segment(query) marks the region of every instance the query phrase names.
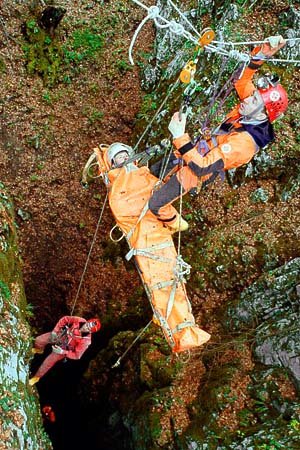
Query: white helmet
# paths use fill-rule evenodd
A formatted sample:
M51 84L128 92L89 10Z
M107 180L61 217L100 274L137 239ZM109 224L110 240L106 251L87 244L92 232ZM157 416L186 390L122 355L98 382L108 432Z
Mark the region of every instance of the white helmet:
M134 152L132 147L129 146L125 144L118 142L117 142L110 145L107 152L107 158L110 165L112 165L115 157L118 153L125 151L128 153L129 157L133 155Z

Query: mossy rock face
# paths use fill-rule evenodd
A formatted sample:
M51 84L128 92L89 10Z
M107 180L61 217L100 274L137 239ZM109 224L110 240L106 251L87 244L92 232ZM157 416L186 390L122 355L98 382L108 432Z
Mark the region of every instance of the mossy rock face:
M298 324L300 319L299 302L299 290L298 286L300 282L300 258L296 258L285 265L270 272L243 292L237 302L229 308L226 325L236 329L256 327L254 351L259 361L267 365L283 367L290 371L299 389L300 385L300 358L298 353L300 334Z
M0 182L0 243L1 247L0 270L0 310L1 314L0 325L0 376L1 380L0 397L1 422L0 441L6 444L6 448L36 450L41 448L46 450L52 448L48 438L43 430L41 417L37 400L27 382L29 369L31 340L30 332L26 317L30 312L27 307L19 261L13 210L12 204L3 185Z
M26 21L23 28L26 40L26 44L24 44L23 49L25 53L27 71L31 75L37 73L42 77L46 86L53 86L59 79L61 72L61 68L64 56L61 45L56 37L50 36L48 32L39 26L38 22L34 17Z
M248 388L248 396L247 407L238 411L235 430L219 425L220 413L236 400L230 388L230 381L235 371L228 371L224 379L221 367L206 385L206 388L191 408L191 425L177 440L177 448L184 450L188 448L198 450L257 449L264 450L270 448L288 448L297 449L300 442L300 425L299 402L294 394L290 397L283 396L280 389L283 382L289 383L287 372L281 369L256 369L251 372Z

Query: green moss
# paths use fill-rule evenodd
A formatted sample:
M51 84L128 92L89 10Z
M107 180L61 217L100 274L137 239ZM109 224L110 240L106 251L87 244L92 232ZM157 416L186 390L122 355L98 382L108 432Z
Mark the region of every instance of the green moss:
M101 34L99 34L99 30L94 30L91 28L82 28L84 29L77 30L73 32L71 37L63 48L66 63L72 63L77 64L86 59L93 59L102 49L104 44L104 40Z
M7 284L0 280L0 295L4 297L5 300L10 300L11 296L10 290Z
M161 387L169 386L181 370L183 366L180 361L174 363L172 357L169 355L170 351L165 339L159 336L148 336L148 342L144 344L140 345L141 356L140 357L140 376L142 383L146 385L150 389L163 388Z
M59 80L64 55L60 43L57 38L51 38L48 33L39 26L34 18L31 18L25 22L25 36L27 43L23 46L26 62L27 71L31 75L37 73L42 77L46 86L52 86Z

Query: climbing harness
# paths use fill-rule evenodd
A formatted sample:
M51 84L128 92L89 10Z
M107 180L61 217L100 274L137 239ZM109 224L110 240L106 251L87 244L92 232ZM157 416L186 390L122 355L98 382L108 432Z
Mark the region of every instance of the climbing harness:
M225 42L214 39L215 35L213 30L209 29L203 30L201 35L187 18L171 0L167 0L170 6L174 8L181 18L188 26L191 31L186 30L183 25L173 20L169 20L162 16L158 7L152 6L148 7L138 0L131 0L135 3L146 10L148 14L136 31L132 39L129 50L129 59L133 64L132 54L132 50L137 37L143 26L148 20L152 19L158 28L168 28L173 33L184 37L195 44L197 51L204 50L208 53L215 53L228 58L237 60L237 62L244 62L244 69L250 60L249 53L241 52L235 48L241 45L252 45L270 42L270 40L237 42ZM152 125L157 116L172 93L174 89L178 87L180 81L185 84L192 82L195 74L199 53L195 59L186 63L175 83L169 91L161 106L155 114L136 144L135 150ZM272 58L267 58L269 63L287 63L300 64L300 60ZM286 42L298 42L300 38L288 38ZM218 109L220 109L225 100L224 100Z
M139 216L132 222L131 228L118 239L113 239L113 232L116 227L111 230L111 237L115 242L125 236L129 249L125 259L129 260L134 257L135 264L142 281L153 312L153 319L161 328L168 343L174 352L183 351L187 348L199 345L199 342L203 342L210 338L208 334L196 326L191 310L191 306L186 294L184 282L190 271L190 267L175 250L173 242L169 235L161 234L162 238L158 237L158 241L153 240L149 237L145 242L149 242L149 246L139 245L138 235L134 234L139 224L148 212L148 202L141 209ZM107 159L106 153L100 152L108 149L101 145L99 149L93 150L97 157L99 165L99 169L102 174L103 179L111 179L108 175L109 170L109 165L105 166ZM144 275L145 268L150 266L148 266L147 260L151 261L156 261L161 264L162 277L160 282L157 279L156 268L150 278ZM133 171L126 171L127 160L124 165L123 170L114 173L112 180L107 184L107 188L111 191L113 183L116 182L121 174L125 176ZM180 342L181 336L185 336L185 329L190 327L194 331L187 331L187 337ZM153 276L156 283L150 283ZM112 212L117 215L118 208ZM93 157L88 160L93 164ZM180 236L179 239L179 245L178 249L180 249ZM119 188L122 188L122 180Z
M181 36L195 44L195 56L185 64L178 78L169 89L165 98L134 147L135 151L177 86L181 83L187 85L184 91L184 99L180 108L180 113L189 114L190 98L199 86L194 79L196 73L198 60L201 52L215 53L223 57L219 75L212 98L207 108L212 115L212 107L224 91L225 93L218 106L222 105L233 87L227 88L232 79L228 80L218 92L222 74L229 58L244 62L244 69L250 60L250 56L246 53L234 49L239 43L225 43L214 40L215 34L213 30L206 29L199 33L171 0L167 0L180 16L190 27L191 31L187 30L184 25L173 20L168 20L161 15L158 6L147 6L138 0L131 0L147 11L147 15L142 21L136 30L130 44L129 51L129 61L134 64L132 53L135 42L141 30L148 20L153 20L157 28L169 29L171 33ZM177 288L179 285L184 293L185 278L190 272L190 265L184 262L180 253L181 247L181 231L179 231L177 254L175 261L159 253L159 251L173 245L167 241L141 248L136 248L132 246L130 241L137 227L148 211L148 204L146 203L138 218L130 230L117 239L113 239L113 233L117 225L110 231L110 238L116 243L125 236L130 249L125 258L129 261L133 256L161 262L168 265L174 264L172 277L149 286L144 280L141 269L136 264L152 308L155 322L159 323L168 342L172 349L176 346L174 335L188 327L196 326L193 318L183 320L172 329L168 321L174 306ZM147 149L143 152L132 155L124 164L125 168L137 160L142 166L148 162L150 158L159 153L159 147L155 146ZM101 166L99 159L94 164L95 155L91 155L84 172L85 177L90 176L89 172L95 165L99 164L99 173L108 188L110 184L107 167ZM153 293L158 290L168 288L168 298L164 315L160 312L153 302ZM92 248L95 240L106 201L107 195L102 209L86 264L81 278L78 290L72 310L73 313ZM118 360L112 367L118 367L121 360L150 325L150 321ZM180 183L179 230L182 215L182 205L183 183ZM170 148L169 159L166 158L167 163L162 164L159 183L161 183L168 163L172 149ZM208 116L201 126L207 131L205 136L208 140L210 136L207 128L209 120ZM189 315L191 312L191 305L186 297ZM286 61L277 59L268 59L269 62ZM250 45L250 43L240 43L244 45ZM229 45L230 49L225 48ZM104 146L99 147L103 150Z

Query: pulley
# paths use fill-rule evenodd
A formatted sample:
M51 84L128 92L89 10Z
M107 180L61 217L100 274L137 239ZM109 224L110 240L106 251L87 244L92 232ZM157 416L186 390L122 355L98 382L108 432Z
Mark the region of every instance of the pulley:
M198 57L201 50L212 41L215 37L215 32L210 28L205 28L202 32L202 33L198 41L199 47L201 48L197 47L197 55L195 59L188 62L184 67L181 72L179 77L181 82L185 84L186 84L190 83L193 79L196 72L196 66L198 61Z
M211 43L215 37L215 31L210 28L205 28L202 32L202 33L198 41L199 45L202 47L203 47Z
M179 77L181 82L185 84L188 84L193 78L196 71L196 63L193 61L189 61L184 67L181 72Z

